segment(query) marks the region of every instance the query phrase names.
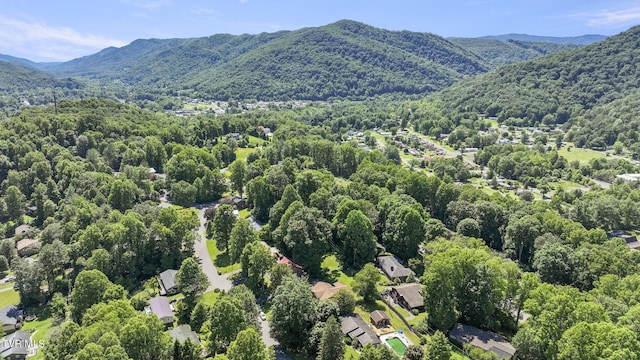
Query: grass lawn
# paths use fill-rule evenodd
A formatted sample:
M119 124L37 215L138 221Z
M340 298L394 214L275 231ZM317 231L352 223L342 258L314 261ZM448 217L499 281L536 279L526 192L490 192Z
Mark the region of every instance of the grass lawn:
M256 150L255 148L238 148L235 150L236 158L237 159L239 159L245 161L250 153Z
M573 144L569 144L561 148L558 152L558 154L564 157L569 161L588 162L590 159L606 157L605 153L589 149L580 148L576 148ZM569 150L569 146L572 148Z
M350 346L346 346L345 349L344 359L347 360L355 360L359 358L359 354L354 348Z
M265 140L254 136L249 135L248 138L249 143L257 146L261 146L265 144Z
M20 300L19 293L13 289L1 292L0 293L0 308L2 308L11 305L15 305L19 304ZM13 284L10 285L13 286Z
M229 273L233 271L241 269L241 264L239 263L232 264L229 256L226 252L222 252L217 249L215 240L207 240L206 243L209 255L215 266L219 271L223 274Z
M8 282L10 283L6 283L0 284L0 290L6 289L8 288L12 288L14 285L14 283L12 282Z
M203 294L200 300L204 303L208 305L213 305L218 298L219 298L221 294L222 293L213 291L210 291Z
M243 219L245 219L251 216L250 210L248 209L243 209L238 212L239 217Z
M321 264L324 274L325 280L332 283L338 281L352 287L353 277L346 274L342 271L342 267L335 255L331 255L324 258L323 262Z

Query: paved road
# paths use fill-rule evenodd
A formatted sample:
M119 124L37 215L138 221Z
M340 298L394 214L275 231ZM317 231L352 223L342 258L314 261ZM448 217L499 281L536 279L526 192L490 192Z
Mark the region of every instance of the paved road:
M211 291L217 288L228 291L233 287L233 282L227 278L234 273L219 275L209 255L206 244L206 225L207 221L205 217L205 210L210 207L218 204L218 202L194 205L193 207L197 212L200 225L197 230L197 235L194 244L194 255L202 260L201 265L203 272L207 275L210 285L207 291ZM261 336L263 341L267 347L272 346L279 346L278 342L270 336L269 322L259 319L261 330ZM171 205L165 194L160 200L159 207L170 207ZM280 360L292 359L282 352L276 351L276 358ZM258 231L262 225L253 220L252 222Z
M227 278L232 274L227 274L219 275L209 255L206 243L206 225L207 221L204 214L206 209L211 206L215 205L215 203L208 204L199 204L193 207L197 210L200 225L197 231L197 235L194 245L194 249L195 255L202 260L201 265L203 271L209 279L210 285L207 291L213 290L217 288L228 291L233 286L232 281Z

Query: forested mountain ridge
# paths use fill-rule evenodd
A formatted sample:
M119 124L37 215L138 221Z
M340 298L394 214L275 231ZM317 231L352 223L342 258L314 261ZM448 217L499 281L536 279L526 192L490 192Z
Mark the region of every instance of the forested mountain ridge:
M582 45L576 44L561 44L550 42L535 42L516 40L503 40L483 38L448 38L449 41L460 46L482 58L492 69L500 66L533 59L539 57L561 51L578 48Z
M59 87L67 89L77 89L82 87L82 84L75 80L58 78L46 72L42 71L15 63L6 62L0 60L0 95L6 95L38 88L50 88Z
M216 35L204 38L157 40L138 40L122 48L108 48L98 53L54 66L51 70L58 75L122 80L126 83L167 87L177 90L194 88L202 96L221 99L235 98L284 99L290 98L322 100L332 97L358 97L397 92L413 94L440 90L461 79L488 70L482 59L439 36L425 33L397 32L379 29L360 23L346 20L320 27L253 35Z
M595 34L591 34L572 37L537 36L535 35L510 33L510 34L483 36L482 39L490 39L506 41L507 40L511 40L533 42L540 42L560 44L568 44L587 45L604 40L608 37L606 36Z
M589 111L623 98L639 87L640 79L637 69L640 64L640 27L636 26L627 31L597 43L578 49L561 52L526 62L505 66L488 73L461 82L444 91L440 96L444 100L441 104L447 114L455 118L473 117L478 115L495 116L501 121L507 121L514 124L526 125L563 123L571 119L578 121Z

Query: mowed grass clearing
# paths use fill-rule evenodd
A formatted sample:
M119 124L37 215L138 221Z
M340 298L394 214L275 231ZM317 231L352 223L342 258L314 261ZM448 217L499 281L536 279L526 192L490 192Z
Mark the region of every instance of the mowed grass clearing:
M571 144L563 147L558 151L558 154L564 157L568 161L572 161L587 162L592 159L601 158L605 157L606 155L605 153L589 149L577 148Z

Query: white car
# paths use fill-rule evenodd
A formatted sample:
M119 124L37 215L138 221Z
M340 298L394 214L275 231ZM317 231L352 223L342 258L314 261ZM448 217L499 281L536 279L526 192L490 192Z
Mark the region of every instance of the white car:
M266 315L265 313L261 311L259 315L261 320L264 321L266 321Z

